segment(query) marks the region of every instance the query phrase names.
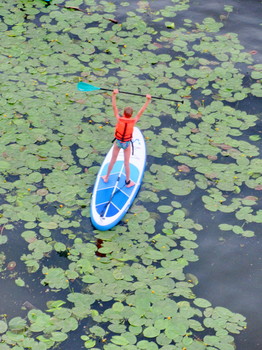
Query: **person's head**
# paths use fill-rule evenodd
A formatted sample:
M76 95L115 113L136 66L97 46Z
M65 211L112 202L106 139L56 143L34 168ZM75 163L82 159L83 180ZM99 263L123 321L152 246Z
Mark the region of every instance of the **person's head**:
M133 113L133 109L130 107L126 107L124 110L124 117L129 118L131 118Z

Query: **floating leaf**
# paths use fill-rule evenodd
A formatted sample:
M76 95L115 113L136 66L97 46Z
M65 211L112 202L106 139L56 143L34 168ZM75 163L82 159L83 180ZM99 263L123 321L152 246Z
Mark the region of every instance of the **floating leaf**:
M260 135L253 135L249 136L249 139L252 141L258 141L262 138L261 137Z
M56 229L58 226L59 225L55 222L43 222L39 223L39 226L46 229L53 230L51 229Z
M62 252L66 251L67 247L66 249L66 245L60 242L56 242L54 246L54 249L58 252Z
M175 29L175 23L173 22L167 22L169 21L165 22L166 27L168 28Z
M145 328L144 332L143 330L143 335L148 338L153 338L157 337L160 333L159 329L158 329L154 327L147 327L149 328Z
M111 339L111 340L114 344L124 346L129 344L129 342L125 337L121 336L113 336Z
M28 183L37 183L41 181L42 179L43 178L41 173L37 172L34 172L30 174L27 179Z
M200 307L203 308L207 308L211 306L211 303L205 299L201 298L195 298L197 299L193 299L195 300L193 301L195 305Z
M1 320L0 321L0 333L5 333L8 327L6 322Z
M46 284L50 286L52 288L62 289L66 289L68 287L69 283L62 268L53 268L47 269L49 268L43 268L43 272L45 276L45 277L42 282L42 284Z
M11 164L9 162L1 160L0 163L0 170L3 171L4 171L10 168L11 166Z
M58 332L52 332L51 335L51 339L56 342L62 342L68 338L68 335L66 333Z
M24 329L25 329L26 325L26 320L25 320L20 317L15 317L10 320L8 324L11 331L20 331Z
M234 225L224 224L219 224L219 228L223 231L228 231L232 230L233 226Z
M262 71L252 71L251 73L251 77L254 79L262 79Z
M16 263L15 261L12 261L8 263L7 266L7 270L11 271L15 269L17 264Z
M16 285L20 287L24 287L25 285L24 279L23 281L21 278L17 278L15 281Z
M106 333L104 329L98 326L94 326L90 328L90 331L97 336L102 338Z
M163 205L161 206L160 206L157 208L159 212L164 213L168 213L174 209L170 206L167 206Z
M85 348L90 349L90 348L94 348L96 344L96 340L90 339L88 339L84 344Z
M100 281L98 277L96 276L88 275L86 275L82 278L83 282L88 283L98 283Z
M189 173L190 172L190 168L186 165L180 165L179 167L178 165L178 170L181 172Z
M0 245L5 244L7 243L8 239L6 235L1 235L0 238Z
M137 345L138 349L145 350L158 350L158 347L156 343L152 341L150 341L142 340L137 343Z

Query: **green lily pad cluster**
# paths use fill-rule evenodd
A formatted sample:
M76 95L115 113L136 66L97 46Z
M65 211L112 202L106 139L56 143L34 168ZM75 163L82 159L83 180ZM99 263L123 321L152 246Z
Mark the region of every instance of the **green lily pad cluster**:
M41 349L48 349L52 347L57 343L65 341L68 337L68 332L76 330L78 327L78 321L72 316L72 312L68 309L56 306L59 304L64 304L59 301L50 303L52 308L52 316L40 310L32 310L28 312L28 323L23 318L19 317L12 318L8 323L1 321L0 328L2 334L5 329L9 329L2 337L1 349L10 349L9 345L14 346L18 349L20 344L22 344L21 350L29 348L35 349L38 347ZM34 340L33 334L43 334L39 335Z
M94 348L103 342L105 349L113 349L117 346L126 346L131 349L139 348L144 349L148 348L159 349L164 346L174 349L178 346L190 349L205 349L209 346L215 346L215 349L231 348L234 339L230 334L237 334L246 325L244 317L221 307L213 307L209 301L195 296L192 290L194 283L183 272L184 267L197 258L194 254L196 234L193 233L202 228L191 220L191 228L186 219L180 219L181 227L174 230L168 223L162 233L151 237L142 230L134 238L128 227L120 226L119 230L97 234L97 237L107 238L100 247L92 243L86 243L79 238L74 239L68 257L68 268L52 267L44 267L42 283L55 291L68 290L67 300L48 301L46 312L35 309L28 312L27 321L19 316L8 321L2 321L2 339L6 346L13 344L45 349L51 348L57 343L64 342L83 320L90 320L81 338L86 348ZM78 291L72 290L78 281L83 288ZM205 327L211 330L213 335L204 336ZM107 256L94 255L95 251Z
M190 217L190 212L181 204L184 199L198 191L204 208L211 214L223 211L225 221L218 228L251 238L256 232L248 226L261 223L261 211L258 206L262 185L259 134L246 137L246 131L256 125L258 117L237 107L248 96L261 97L261 64L252 65L252 55L246 52L235 33L219 34L223 24L208 17L195 24L190 19L178 20L180 11L186 16L190 1L170 0L167 6L151 1L140 1L136 4L122 1L116 3L94 0L47 3L39 1L4 1L1 5L1 42L0 69L2 80L0 151L2 156L0 162L1 197L0 208L0 245L9 246L8 236L16 233L18 224L23 226L21 234L25 246L21 258L26 272L38 277L40 288L51 296L45 310L34 309L11 319L2 314L0 322L0 350L51 349L68 340L72 334L77 336L85 348L112 350L123 348L127 350L139 349L234 350L234 338L246 325L244 317L196 296L193 289L198 277L184 271L191 264L199 259L195 253L197 235L204 228ZM113 137L113 120L110 95L101 91L85 94L76 90L76 84L80 79L101 87L184 100L183 105L154 100L139 123L147 141L148 165L142 188L135 203L120 225L110 232L94 231L89 222L89 205L96 174ZM120 93L118 103L121 110L128 102L136 111L143 102L140 97L128 98ZM24 276L16 274L16 287L29 288ZM5 272L8 260L6 254L0 251L0 270ZM247 77L240 68L247 65L250 73ZM232 8L228 5L224 11L231 12ZM85 332L79 326L86 323Z

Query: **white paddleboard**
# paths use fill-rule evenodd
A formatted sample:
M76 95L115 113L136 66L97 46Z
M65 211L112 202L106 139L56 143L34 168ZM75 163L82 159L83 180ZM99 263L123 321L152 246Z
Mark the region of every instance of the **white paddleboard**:
M98 229L104 231L113 228L124 216L134 200L140 187L145 169L146 159L146 150L144 138L140 130L136 127L134 127L132 143L133 141L134 155L131 151L130 162L130 179L135 182L135 185L129 188L125 184L124 152L121 148L116 162L109 177L109 180L106 184L101 177L106 174L108 166L112 156L113 146L111 147L104 160L98 173L93 191L91 203L91 220L93 225Z

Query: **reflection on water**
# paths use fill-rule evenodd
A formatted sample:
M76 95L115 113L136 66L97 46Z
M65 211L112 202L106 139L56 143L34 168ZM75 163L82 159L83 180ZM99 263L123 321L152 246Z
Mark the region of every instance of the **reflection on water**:
M101 257L106 257L106 254L104 254L100 252L99 253L99 249L103 247L103 240L101 239L97 239L96 242L97 251L95 252L96 256Z

